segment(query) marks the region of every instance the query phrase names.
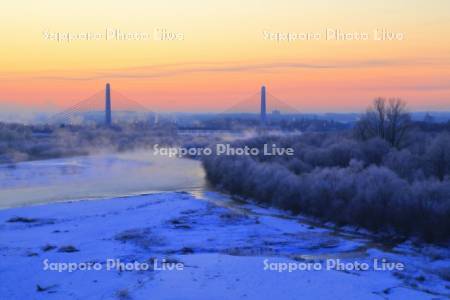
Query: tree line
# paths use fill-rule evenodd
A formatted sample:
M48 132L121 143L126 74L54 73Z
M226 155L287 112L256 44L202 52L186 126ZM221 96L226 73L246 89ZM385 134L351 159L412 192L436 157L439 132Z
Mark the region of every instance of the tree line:
M215 156L203 157L203 162L208 178L212 183L229 192L299 213L311 215L326 221L332 221L339 225L353 225L385 234L408 237L415 236L429 242L447 241L450 237L450 134L447 130L431 132L425 131L414 125L406 109L405 103L399 99L384 100L380 98L362 115L352 131L330 132L311 132L293 136L263 136L235 143L237 147L245 145L262 149L264 144L274 143L279 147L294 147L295 155L290 157L276 156L239 157Z

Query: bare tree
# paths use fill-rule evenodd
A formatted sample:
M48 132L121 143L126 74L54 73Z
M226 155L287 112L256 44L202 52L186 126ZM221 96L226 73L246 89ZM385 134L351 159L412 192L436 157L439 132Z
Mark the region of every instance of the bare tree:
M384 138L386 137L386 123L387 113L386 102L384 98L376 98L374 101L372 109L374 113L370 116L371 122L372 122L379 137Z
M376 137L379 137L386 140L394 147L399 147L404 140L407 132L410 126L410 116L406 109L406 103L398 98L392 98L387 101L383 98L376 98L373 102L373 104L359 120L355 127L355 133L358 138L365 140Z
M386 110L387 126L387 131L385 136L388 141L395 147L399 147L404 139L407 131L410 128L411 120L410 116L406 109L406 103L397 97L390 99Z

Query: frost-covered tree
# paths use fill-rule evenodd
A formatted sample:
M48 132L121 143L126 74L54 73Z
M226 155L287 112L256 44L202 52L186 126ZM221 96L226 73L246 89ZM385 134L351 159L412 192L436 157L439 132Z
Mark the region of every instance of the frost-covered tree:
M361 116L354 129L355 135L362 140L366 140L372 138L377 137L387 140L393 147L400 147L405 140L407 132L410 128L411 120L410 116L406 109L406 103L398 98L392 98L388 100L381 98L377 98L373 101L373 105Z
M442 181L446 176L450 174L450 134L439 134L434 140L431 145L428 149L426 155L426 159L429 165L429 168L432 174Z

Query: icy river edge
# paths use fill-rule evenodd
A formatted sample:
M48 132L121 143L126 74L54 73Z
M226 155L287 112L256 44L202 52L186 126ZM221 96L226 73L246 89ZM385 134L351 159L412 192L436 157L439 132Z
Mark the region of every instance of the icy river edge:
M14 166L0 166L0 222L0 299L312 299L442 299L450 297L450 252L448 248L429 245L414 245L410 242L388 245L375 242L363 232L356 233L353 229L337 229L300 216L292 216L286 212L237 201L228 196L208 189L205 183L203 170L198 162L189 160L170 160L152 157L145 153L128 153L121 155L102 155L20 163ZM369 270L351 270L359 265L368 266ZM124 268L137 264L148 269ZM78 270L61 270L70 264ZM404 271L392 267L404 265ZM79 270L89 265L89 270Z

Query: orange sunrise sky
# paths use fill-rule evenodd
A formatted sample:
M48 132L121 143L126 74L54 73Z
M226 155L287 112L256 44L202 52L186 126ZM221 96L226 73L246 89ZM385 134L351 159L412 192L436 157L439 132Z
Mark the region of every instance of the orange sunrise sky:
M276 1L237 0L219 1L81 1L73 2L53 1L3 1L0 11L0 110L2 104L41 108L51 107L59 109L72 105L103 89L106 82L110 82L113 89L156 111L223 111L243 99L257 92L263 83L267 86L268 91L300 111L309 112L334 112L362 111L376 96L399 97L407 101L411 110L450 110L450 1L394 0L363 2L354 0L336 1L325 0L307 1L282 0ZM291 41L280 39L291 33Z

